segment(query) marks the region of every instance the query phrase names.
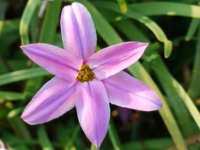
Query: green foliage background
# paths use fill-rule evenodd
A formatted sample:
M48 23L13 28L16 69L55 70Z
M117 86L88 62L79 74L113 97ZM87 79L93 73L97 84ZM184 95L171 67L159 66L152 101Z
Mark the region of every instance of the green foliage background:
M37 42L42 42L54 44L62 47L59 25L59 18L62 7L75 1L83 3L91 13L95 23L98 34L98 47L101 48L116 43L133 40L149 42L150 44L141 61L129 67L127 71L134 76L142 80L157 92L161 98L163 103L162 109L158 112L145 113L127 110L123 110L112 106L112 116L108 133L101 148L103 150L162 150L166 149L191 150L200 150L200 116L199 112L200 100L200 4L199 0L168 0L164 1L156 0L54 0L0 0L0 149L3 145L10 150L52 150L56 149L61 150L79 150L96 149L87 140L80 128L74 110L59 118L44 125L32 126L27 125L21 120L20 115L25 106L41 85L52 77L47 72L30 62L22 53L19 47L19 45ZM120 112L129 117L125 122L120 118Z

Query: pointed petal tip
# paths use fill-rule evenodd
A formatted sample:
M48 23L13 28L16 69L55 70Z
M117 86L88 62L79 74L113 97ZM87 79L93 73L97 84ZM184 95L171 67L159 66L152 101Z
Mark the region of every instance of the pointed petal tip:
M157 94L157 93L152 90L154 96L154 100L153 98L152 101L155 106L155 111L160 109L161 107L162 109L163 104L161 99L160 98Z
M94 141L92 142L96 147L98 150L100 149L100 147L102 144L107 134L107 131L103 138L98 138Z
M102 82L95 80L97 81L92 81L88 84L82 84L78 87L80 90L79 96L83 99L79 99L76 104L76 109L78 117L79 122L82 129L89 141L93 144L98 148L99 148L103 141L107 133L108 128L109 124L110 114L110 109L107 95L106 90ZM99 115L97 117L96 113L97 114Z
M121 107L137 110L141 111L145 111L147 112L159 110L162 106L162 102L160 98L153 89L150 89L149 87L139 80L134 78L127 73L125 72L121 72L117 74L105 80L104 79L104 84L108 92L110 103Z
M22 50L22 51L26 50L27 45L21 45L19 46Z
M22 120L26 120L26 115L27 117L26 111L24 110L21 115L20 117Z
M122 43L124 43L137 44L143 46L148 46L150 44L148 42L144 42L134 41L129 41L125 42ZM120 44L120 43L119 42L119 44Z
M84 6L82 3L78 2L73 2L72 5L75 5Z
M106 134L102 137L98 137L98 135L96 138L92 138L88 137L89 136L85 133L86 136L89 141L94 145L95 145L95 147L99 150L101 145L102 145L104 139L105 139L107 132L106 130ZM84 132L85 132L85 131L84 130Z
M22 50L25 45L21 45L19 46Z
M39 125L44 123L45 122L34 121L30 119L32 118L28 117L28 113L27 115L25 112L23 112L20 118L27 124L32 126L35 125Z
M76 56L80 57L85 59L91 55L95 52L97 40L95 26L90 13L86 7L82 4L78 2L73 2L72 4L64 7L61 14L61 19L60 21L62 38L65 50L66 49L67 49Z
M157 101L157 105L159 110L163 105L163 104L160 99L158 100Z
M32 125L36 125L32 122L28 120L30 119L27 118L27 116L28 115L25 110L21 115L20 119L21 118L26 124Z
M30 125L36 125L36 123L34 123L28 120L29 119L25 117L27 116L23 113L25 112L23 112L20 118L27 124Z
M137 43L138 47L144 47L144 51L149 45L149 43L145 42L139 42L131 41L128 43L130 43L134 45L136 45Z
M29 44L21 45L20 47L25 54L26 51L30 51L30 47L31 48L35 46L39 45L39 43L31 43L33 44Z
M144 43L143 43L145 47L145 50L149 45L150 44L146 42Z
M63 14L65 9L70 9L68 8L72 9L70 7L72 6L68 5L67 5L62 8L61 17L62 15Z
M19 47L23 49L28 47L31 46L36 45L41 43L32 43L31 44L27 44L19 45L21 46Z
M152 108L146 111L156 111L162 108L163 104L160 99L155 99L157 100L154 100L153 104L155 105L153 106L152 107Z
M80 7L86 9L88 12L88 10L85 6L85 5L79 2L73 2L71 6L74 7Z

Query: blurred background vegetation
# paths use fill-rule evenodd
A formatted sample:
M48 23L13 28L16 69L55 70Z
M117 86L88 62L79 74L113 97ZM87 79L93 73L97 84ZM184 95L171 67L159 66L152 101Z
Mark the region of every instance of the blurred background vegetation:
M97 29L98 35L98 47L101 48L114 43L133 40L149 42L150 46L140 62L130 67L127 71L134 76L142 80L157 92L161 98L163 103L162 109L158 112L145 113L112 106L112 116L109 129L107 136L102 145L101 150L162 150L169 149L188 150L200 150L200 116L199 112L200 104L200 4L199 0L168 0L164 1L158 0L51 0L0 0L0 148L5 147L10 150L81 150L94 149L87 140L80 128L76 117L75 110L70 111L65 115L44 125L32 126L27 125L21 120L20 115L25 106L36 92L51 76L45 71L30 62L22 53L19 46L23 44L39 42L51 43L62 47L62 42L60 34L59 19L62 7L74 1L82 2L91 13Z

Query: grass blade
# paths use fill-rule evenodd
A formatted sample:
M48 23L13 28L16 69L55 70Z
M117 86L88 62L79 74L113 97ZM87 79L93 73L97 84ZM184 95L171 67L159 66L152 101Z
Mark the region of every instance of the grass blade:
M115 126L112 120L110 121L109 132L109 136L114 148L114 150L120 150L121 149L120 146L121 145L120 142L119 138L117 134Z
M14 116L12 117L8 117L8 120L14 131L18 137L23 139L30 140L31 140L31 136L29 131L28 130L28 129L24 123L23 123L19 117Z
M37 131L38 139L40 144L42 148L42 150L54 150L53 146L49 139L44 127L42 126L41 125Z
M33 68L29 69L25 69L17 71L11 72L6 74L0 75L0 86L11 83L19 81L33 78L37 77L44 76L48 75L49 73L44 70L40 68Z
M80 130L80 126L78 126L80 125L76 126L73 130L70 140L68 141L64 147L65 150L69 150L73 148L72 147L76 140L79 134Z
M29 41L29 29L31 21L32 18L35 12L40 4L41 1L39 0L29 0L27 3L22 16L20 23L20 27L19 31L20 31L21 40L22 44L26 44L29 43L30 39Z
M8 101L9 100L10 101L23 100L25 98L23 94L21 93L6 91L0 91L0 99L2 99Z
M161 15L178 16L187 17L196 18L200 18L200 6L187 4L180 3L168 2L150 2L146 3L134 3L128 7L144 15L149 16Z
M195 99L199 97L200 95L200 79L199 81L200 73L200 28L199 26L197 38L196 52L195 56L193 69L192 72L192 77L188 91L189 95L193 98Z
M134 147L134 150L139 150L144 149L145 146L145 149L158 150L167 149L171 150L176 148L173 145L173 141L171 139L167 138L159 138L157 139L152 139L141 141L135 141L127 143L123 146L123 149L125 150L129 150L129 149ZM196 135L193 135L187 138L186 141L187 144L191 150L198 150L200 147L199 143L194 141L198 141L198 140L200 137L200 135L198 134L194 134Z
M117 28L119 30L123 32L121 33L124 33L129 39L137 41L149 42L149 40L147 36L135 25L129 20L128 20L123 19L119 21L114 24ZM124 28L125 27L127 28Z
M198 19L192 19L192 20L188 29L187 33L185 37L186 42L187 41L191 40L198 28L200 24L200 20Z
M55 35L59 19L59 17L62 1L60 0L55 0L53 1L48 3L47 9L45 15L45 16L42 27L39 41L44 42L48 42L50 43L55 41Z

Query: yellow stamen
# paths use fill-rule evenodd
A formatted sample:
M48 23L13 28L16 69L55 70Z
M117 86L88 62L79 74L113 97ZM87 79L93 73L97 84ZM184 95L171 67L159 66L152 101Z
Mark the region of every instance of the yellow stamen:
M91 68L86 64L85 64L83 65L82 65L80 69L76 78L78 80L81 82L87 82L93 80L95 78L95 74L93 73Z

